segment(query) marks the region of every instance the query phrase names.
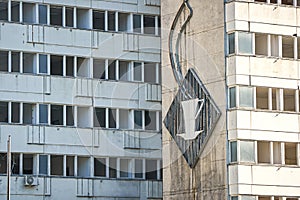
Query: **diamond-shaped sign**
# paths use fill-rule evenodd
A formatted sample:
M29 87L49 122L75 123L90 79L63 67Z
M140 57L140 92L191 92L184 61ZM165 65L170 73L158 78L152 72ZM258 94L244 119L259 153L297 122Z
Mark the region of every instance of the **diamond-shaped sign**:
M216 124L220 117L221 113L205 87L193 69L189 69L185 78L181 86L184 90L179 89L177 94L172 103L164 121L164 123L183 155L190 167L194 167L195 166L204 147Z

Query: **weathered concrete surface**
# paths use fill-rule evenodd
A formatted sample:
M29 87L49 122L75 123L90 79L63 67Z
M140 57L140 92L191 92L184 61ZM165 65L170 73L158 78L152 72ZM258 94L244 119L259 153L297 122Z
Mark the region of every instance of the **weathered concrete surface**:
M189 0L194 11L194 15L187 27L186 33L180 50L185 73L191 67L195 69L222 113L221 117L202 153L198 162L194 169L191 169L186 162L176 144L172 139L167 129L163 126L163 148L164 184L164 199L189 199L218 200L227 199L226 156L226 124L225 120L226 112L225 65L224 38L224 2L220 0L201 1L197 0ZM168 48L168 37L173 20L183 0L163 0L161 3L162 31L162 69L163 103L162 114L163 120L176 94L178 87L173 76L170 64ZM185 20L181 19L181 23Z

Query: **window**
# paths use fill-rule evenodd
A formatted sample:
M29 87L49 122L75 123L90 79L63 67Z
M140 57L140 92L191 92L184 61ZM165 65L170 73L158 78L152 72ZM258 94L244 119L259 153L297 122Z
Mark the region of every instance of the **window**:
M39 5L39 24L47 24L47 5ZM51 18L51 21L53 22L52 20L54 20L52 16ZM53 14L52 12L51 14Z
M152 16L144 15L144 33L147 34L155 34L155 16Z
M66 122L67 126L74 126L74 122L73 111L73 107L71 106L66 106Z
M135 178L143 178L143 160L137 159L135 161Z
M23 103L23 123L26 124L33 124L35 116L34 108L35 106L33 104Z
M23 73L33 73L37 70L35 70L36 63L35 58L35 54L29 53L23 53Z
M45 55L39 54L39 73L47 74L47 55Z
M32 158L34 158L33 154L24 154L23 157L23 174L33 174L33 163L34 159Z
M93 78L101 79L105 79L105 60L97 59L93 59Z
M0 102L0 122L3 122L8 123L8 103L6 102Z
M284 99L284 111L290 111L294 112L296 111L295 104L295 90L284 89L283 91Z
M78 171L77 172L78 176L83 177L89 177L90 175L90 166L89 168L90 164L90 159L87 157L78 157L78 169L77 169Z
M130 79L130 62L124 61L119 61L119 80L124 81L129 81Z
M80 77L89 77L89 59L81 57L78 57L77 60L77 76Z
M258 141L257 144L257 149L258 159L258 163L270 163L270 142Z
M74 176L74 156L67 156L66 161L66 176Z
M141 15L134 14L133 17L133 32L137 33L141 33Z
M64 57L60 56L51 55L50 59L51 61L50 60L51 66L51 75L57 75L62 76L63 74L63 58Z
M15 22L19 22L20 20L20 2L18 2L12 1L11 4L11 21ZM1 4L0 7L2 7Z
M74 57L67 56L66 59L66 76L74 76Z
M89 18L89 9L83 9L77 8L77 28L84 29L90 29L93 27L90 27Z
M12 64L11 62L12 72L20 72L20 53L18 52L13 52L11 53L12 59L11 57Z
M143 127L143 121L142 117L143 119L142 115L143 113L144 112L140 111L135 110L134 113L134 129L142 129Z
M73 8L67 7L66 6L66 11L65 15L66 19L65 23L67 27L74 27L74 13Z
M295 143L285 143L285 164L288 165L297 165L297 144Z
M230 161L233 162L237 162L237 143L235 140L234 142L230 142L230 156L231 154Z
M273 142L273 163L276 164L281 164L281 143L279 142Z
M0 0L0 20L4 20L7 21L8 19L8 1L6 0Z
M104 22L105 18L105 12L103 11L99 11L93 10L93 29L102 30L104 30L105 27L104 26L105 20Z
M236 107L236 87L233 87L229 88L229 108L233 108Z
M39 175L48 175L48 155L39 155ZM52 163L51 162L51 168L54 167L56 166L52 166Z
M238 34L238 52L244 54L244 53L247 54L253 54L252 39L252 33L240 32Z
M77 110L77 123L78 127L84 128L91 127L92 125L91 117L92 115L92 109L91 111L89 107L78 107Z
M23 2L23 22L27 23L32 24L36 22L36 18L35 13L36 13L35 8L35 4L33 3L27 3Z
M11 110L12 120L11 118L12 123L20 123L20 103L12 102L11 106L12 112Z
M106 159L104 158L94 158L94 176L105 177L106 177Z
M129 127L129 111L124 109L120 109L119 112L119 128L122 129L128 129Z
M281 0L281 4L289 5L293 5L293 0Z
M129 17L130 15L126 13L119 13L118 16L118 30L122 32L127 32L129 31L130 23L130 17Z
M145 111L145 129L148 130L156 130L156 112L154 111Z
M229 54L234 54L235 52L235 33L232 33L228 35L228 44L229 42L228 47L229 48L228 51Z
M283 36L282 37L282 57L285 58L294 58L294 39L293 37Z
M109 128L116 128L116 109L112 109L111 108L107 109L109 110Z
M105 129L106 125L106 109L104 108L95 108L94 111L94 127L104 127Z
M155 160L146 160L146 179L149 180L157 180L157 161Z
M254 107L253 92L253 88L251 87L241 87L243 86L239 87L239 106L242 107L247 107L252 108Z
M19 174L20 164L19 166L20 160L20 154L13 153L12 156L11 160L12 159L11 165L12 173L13 174Z
M258 55L263 55L268 56L268 35L266 34L255 33L255 54Z
M134 81L142 81L142 63L134 62L134 67L133 65L134 69Z
M126 178L130 178L132 177L131 168L131 160L129 159L120 159L120 177Z
M51 155L51 175L55 175L62 176L63 174L63 156L61 155Z
M144 82L155 84L156 82L156 63L145 63L144 66L144 80L145 78Z
M48 105L44 104L39 104L39 123L42 124L48 124Z
M117 159L115 158L109 158L109 177L112 178L117 178L117 169L116 171L117 167Z
M108 79L111 80L116 80L116 61L111 61L109 62L108 71Z
M108 12L108 30L111 31L115 31L116 30L115 23L115 12Z
M59 105L51 105L51 125L63 125L63 106Z
M8 72L8 52L6 51L0 51L0 71L3 71Z
M240 141L240 161L249 162L255 162L254 147L254 142L250 141Z
M0 153L0 174L6 174L7 172L7 154L5 153Z
M276 35L271 35L271 56L278 57L279 57L279 37Z
M268 95L269 89L264 87L257 87L256 90L256 108L259 109L268 109Z
M51 6L50 9L50 25L62 26L62 7L55 6Z

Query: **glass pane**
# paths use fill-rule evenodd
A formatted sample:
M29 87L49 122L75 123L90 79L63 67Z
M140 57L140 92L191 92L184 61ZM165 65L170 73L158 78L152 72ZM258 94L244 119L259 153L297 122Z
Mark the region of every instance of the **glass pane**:
M252 33L239 32L238 35L238 52L241 53L245 53L250 54L254 53L252 51L253 48L252 47Z
M39 123L46 123L47 125L48 121L48 105L46 105L40 104L39 107Z
M235 141L236 142L231 142L230 145L231 158L231 162L236 162L237 160L237 142Z
M229 89L229 108L233 108L236 107L236 88L234 87L230 88Z
M254 153L254 142L248 141L241 141L240 144L240 161L255 162Z
M134 63L134 80L137 81L141 81L142 79L142 64L140 63Z
M235 33L230 34L228 35L229 47L229 52L227 53L232 54L236 53L235 52Z
M134 111L134 128L137 129L142 129L142 111Z
M39 5L39 24L47 24L47 6L45 5Z
M241 200L256 200L256 197L254 196L241 196Z
M39 158L39 174L42 175L47 175L48 173L48 156L46 155L40 155Z
M47 72L47 55L41 55L40 53L39 58L39 73L43 73L46 74Z
M253 92L253 88L249 87L240 87L239 90L239 106L242 107L252 107L250 108L254 107Z

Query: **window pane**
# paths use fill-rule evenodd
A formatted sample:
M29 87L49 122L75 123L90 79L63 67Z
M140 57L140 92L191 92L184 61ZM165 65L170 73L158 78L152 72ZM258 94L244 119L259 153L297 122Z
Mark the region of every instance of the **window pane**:
M143 178L143 161L141 160L135 160L135 178Z
M239 106L242 107L252 107L250 108L254 107L253 92L253 88L249 87L240 87L239 90Z
M45 5L39 5L39 24L47 24L47 6Z
M141 81L142 79L142 63L136 63L135 61L134 66L134 80L137 81Z
M39 155L39 174L42 175L47 175L48 173L48 156L46 155Z
M7 72L8 70L8 52L6 51L0 51L0 71L4 71Z
M6 122L7 124L8 120L8 103L6 102L0 102L0 122Z
M231 158L231 162L236 162L237 160L237 142L231 142L230 145Z
M104 158L95 158L94 161L94 174L95 176L106 177L106 159Z
M134 30L133 31L137 33L141 33L141 15L133 15L133 26Z
M8 19L8 1L6 0L0 0L0 20L4 20L7 21Z
M236 106L236 88L234 87L230 88L229 89L229 108L237 107Z
M47 74L47 55L43 55L41 53L39 56L39 73L42 73Z
M254 154L254 142L246 141L240 141L240 161L254 162L255 161Z
M48 105L46 105L40 104L39 107L39 123L43 123L47 124L48 122Z
M238 52L241 53L245 53L250 54L254 53L252 51L252 33L239 32L238 35Z
M19 2L11 2L11 20L14 22L19 22L20 6L19 8L20 4Z
M233 33L228 35L229 47L229 52L227 53L231 54L234 54L235 52L235 34Z
M142 129L142 111L134 111L134 128L137 129Z

